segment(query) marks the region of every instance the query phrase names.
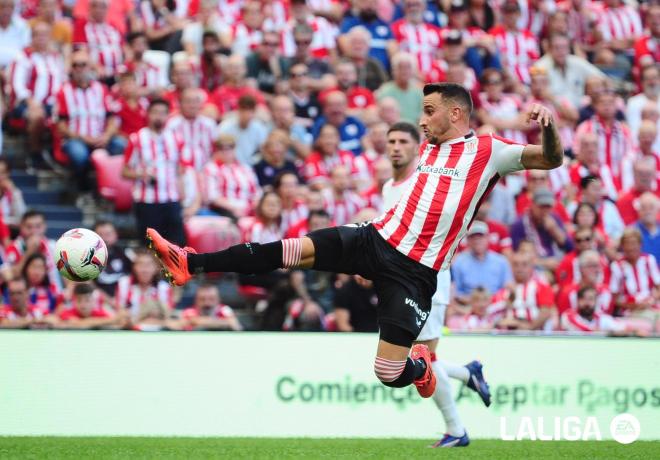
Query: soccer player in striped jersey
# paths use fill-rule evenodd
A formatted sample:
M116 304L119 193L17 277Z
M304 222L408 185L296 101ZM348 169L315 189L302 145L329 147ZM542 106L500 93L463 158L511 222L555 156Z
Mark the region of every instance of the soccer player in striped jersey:
M419 123L427 140L420 148L420 160L413 177L399 201L383 215L369 222L317 230L302 238L288 239L267 244L247 243L209 254L196 254L191 248L181 248L167 241L151 228L146 231L150 246L159 257L169 280L176 285L184 285L195 273L214 272L263 273L282 268L301 268L360 275L373 281L379 300L377 311L380 333L374 369L379 380L389 387L404 387L413 383L422 397L431 397L435 390L436 378L431 365L431 355L427 345L414 344L431 312L431 299L436 290L438 270L447 270L459 240L465 235L479 205L501 176L521 169L554 169L563 163L563 151L552 113L544 106L534 105L528 109L528 119L539 124L542 134L542 145L520 145L491 134L478 136L468 127L473 105L469 92L461 85L453 83L437 83L424 86L423 113Z

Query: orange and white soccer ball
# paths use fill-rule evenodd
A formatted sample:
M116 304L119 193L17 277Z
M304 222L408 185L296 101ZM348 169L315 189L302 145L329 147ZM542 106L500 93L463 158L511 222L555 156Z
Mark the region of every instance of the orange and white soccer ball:
M56 242L54 259L58 270L63 277L73 281L82 282L96 279L106 266L108 255L107 247L101 237L96 233L90 230L82 228L77 228L65 232Z

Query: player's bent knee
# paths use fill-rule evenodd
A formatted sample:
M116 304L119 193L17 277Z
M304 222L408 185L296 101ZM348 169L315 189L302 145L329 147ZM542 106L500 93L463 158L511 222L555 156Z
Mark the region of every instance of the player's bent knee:
M412 383L414 376L414 366L411 360L407 359L402 361L387 360L376 356L374 368L375 373L379 380L386 386L399 388L407 386Z

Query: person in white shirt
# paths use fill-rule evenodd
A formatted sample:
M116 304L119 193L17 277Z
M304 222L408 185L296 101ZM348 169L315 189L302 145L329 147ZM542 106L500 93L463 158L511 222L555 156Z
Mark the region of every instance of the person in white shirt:
M647 105L655 105L660 112L660 70L657 65L644 68L641 73L641 82L642 92L629 98L626 105L626 120L633 136L637 137L642 120L642 113ZM660 130L660 119L657 123L658 132Z
M31 31L26 21L21 18L16 12L15 0L0 0L0 43L3 43L0 47L0 70L5 69L16 57L20 52L30 44L31 38Z

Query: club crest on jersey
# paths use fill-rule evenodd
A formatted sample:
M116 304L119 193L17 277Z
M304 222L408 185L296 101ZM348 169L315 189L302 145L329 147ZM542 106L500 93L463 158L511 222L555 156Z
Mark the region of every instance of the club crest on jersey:
M418 164L417 171L421 173L431 174L443 176L456 177L460 177L460 171L456 168L452 168L438 167L422 164Z

